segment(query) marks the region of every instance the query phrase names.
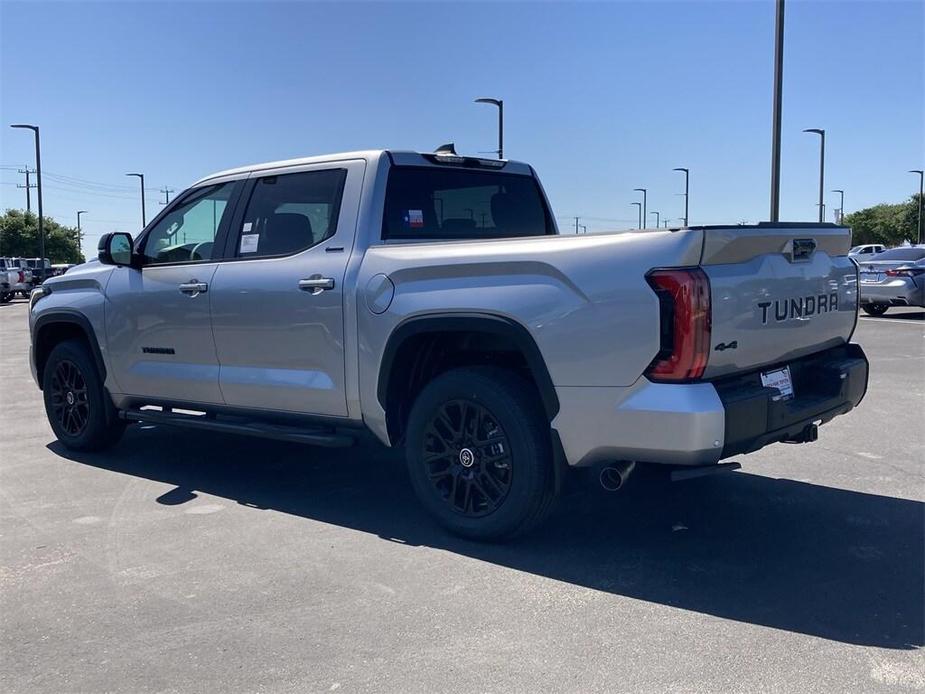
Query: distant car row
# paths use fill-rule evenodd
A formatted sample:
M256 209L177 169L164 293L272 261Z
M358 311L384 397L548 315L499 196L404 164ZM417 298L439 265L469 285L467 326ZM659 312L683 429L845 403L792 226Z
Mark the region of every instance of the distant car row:
M52 264L49 259L29 258L16 258L0 257L0 303L7 303L17 294L27 299L33 287L42 283L45 279L62 274L71 268L74 264Z
M908 246L884 250L883 245L869 244L852 248L848 255L858 263L859 269L861 307L868 315L881 316L892 306L925 307L925 246Z

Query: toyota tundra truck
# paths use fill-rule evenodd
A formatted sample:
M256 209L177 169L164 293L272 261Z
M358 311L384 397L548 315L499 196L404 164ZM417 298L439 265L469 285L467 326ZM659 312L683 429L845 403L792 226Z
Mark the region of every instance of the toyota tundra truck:
M269 163L225 171L200 180L170 203L135 239L123 232L101 237L98 258L36 288L30 298L31 364L52 429L66 448L97 451L115 443L130 422L185 426L226 434L267 437L331 447L350 446L367 430L387 446L403 447L412 486L426 510L450 532L483 541L510 538L538 524L552 506L568 468L606 467L623 475L640 463L707 472L721 461L778 442L804 443L816 439L818 426L856 407L866 392L869 365L861 347L851 341L858 314L858 269L849 257L850 229L832 224L793 223L672 228L589 235L560 235L538 176L527 163L462 156L444 148L435 153L367 151Z

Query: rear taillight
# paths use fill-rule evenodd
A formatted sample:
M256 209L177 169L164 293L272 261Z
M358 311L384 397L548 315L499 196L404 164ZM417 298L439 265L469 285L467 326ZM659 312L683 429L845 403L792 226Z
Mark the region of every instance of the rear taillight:
M885 274L890 277L913 277L925 274L925 268L898 268L896 269L888 269Z
M661 349L645 374L653 381L683 381L701 378L707 366L711 340L711 307L709 279L702 269L698 268L654 270L647 275L647 281L659 297L661 333Z
M24 273L21 269L18 273L18 282L20 283L24 283L25 281L25 277Z

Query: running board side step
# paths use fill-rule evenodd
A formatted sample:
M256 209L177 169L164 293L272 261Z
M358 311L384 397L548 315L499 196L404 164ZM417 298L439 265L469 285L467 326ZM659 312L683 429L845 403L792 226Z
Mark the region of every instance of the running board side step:
M127 421L176 426L294 442L324 447L337 448L349 447L355 444L355 438L347 434L338 433L333 429L318 427L302 427L243 420L236 421L222 420L204 415L185 415L168 411L131 409L119 411L119 417Z
M736 462L730 462L728 463L720 463L701 466L695 466L688 468L672 471L670 477L672 482L687 480L720 473L723 472L730 472L741 468L741 464Z

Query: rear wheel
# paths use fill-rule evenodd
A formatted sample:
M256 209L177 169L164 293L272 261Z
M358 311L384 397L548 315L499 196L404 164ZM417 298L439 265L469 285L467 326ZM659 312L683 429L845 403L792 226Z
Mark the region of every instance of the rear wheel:
M510 372L492 368L461 368L440 375L423 389L410 412L406 441L409 472L417 497L440 524L455 534L475 540L502 540L524 533L536 525L545 517L555 497L553 459L548 422L531 385Z
M881 316L885 314L889 308L889 305L883 304L869 304L861 306L865 313L872 316Z
M0 303L6 303L10 302L13 297L12 292L0 292Z
M86 343L80 340L73 339L61 342L52 349L43 372L43 395L47 417L58 440L69 449L84 451L100 450L110 446L118 441L125 429L125 422L118 419L116 410L104 388L101 378Z

